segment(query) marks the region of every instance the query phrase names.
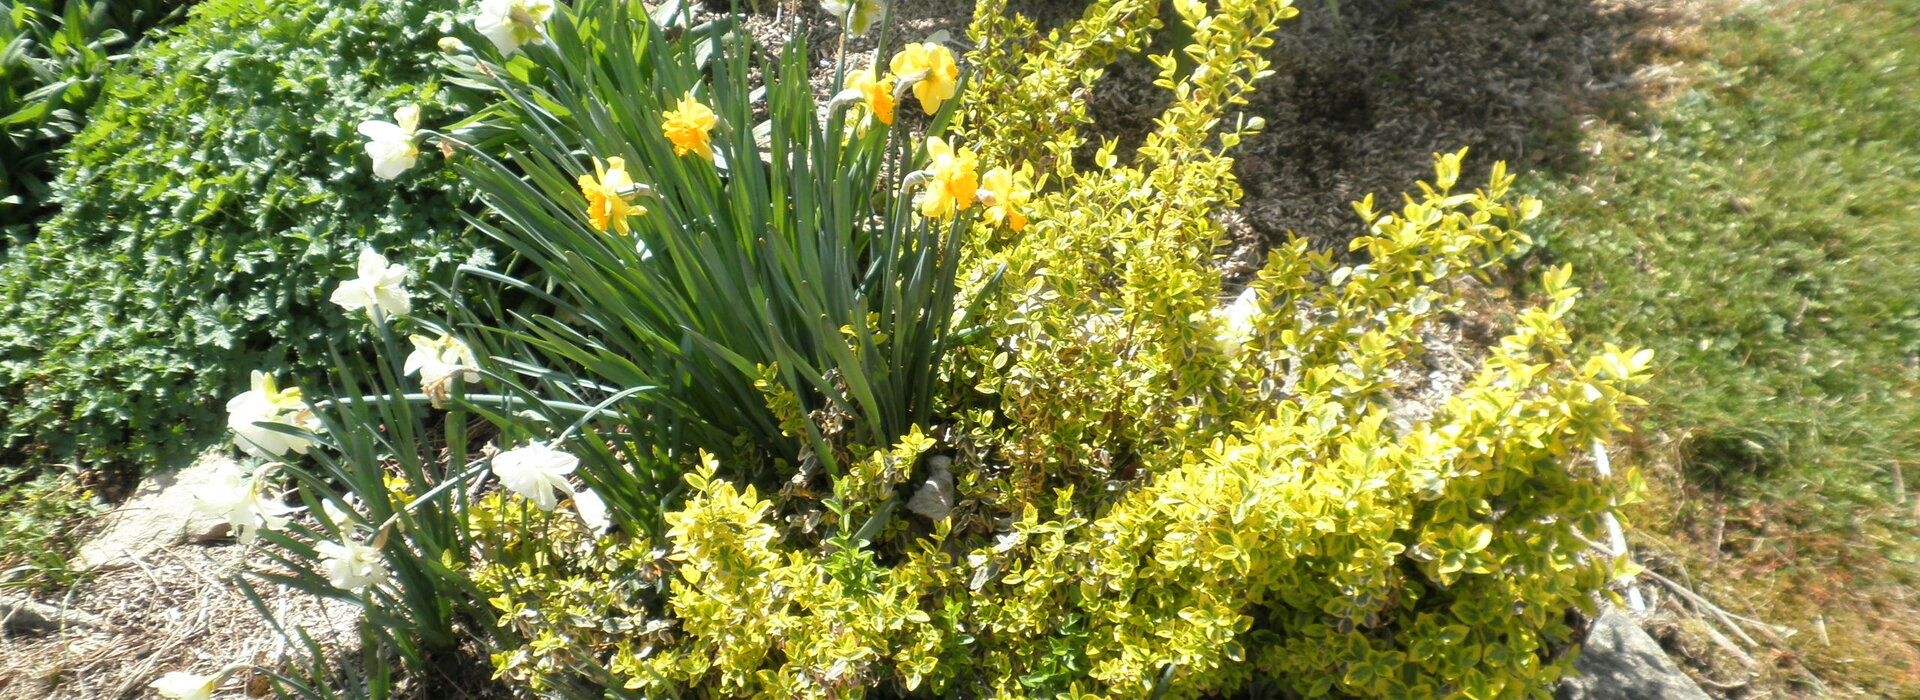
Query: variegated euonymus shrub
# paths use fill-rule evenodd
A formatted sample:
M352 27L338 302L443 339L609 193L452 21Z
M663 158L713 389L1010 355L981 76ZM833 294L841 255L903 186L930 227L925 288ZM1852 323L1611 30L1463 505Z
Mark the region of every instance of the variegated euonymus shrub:
M920 42L836 61L840 93L822 105L811 96L801 46L768 58L730 21L696 26L617 0L489 2L474 25L496 46L455 59L465 86L494 92L497 104L439 137L479 155L461 167L491 210L474 222L528 264L515 274L469 267L441 303L414 305L399 273L371 251L334 300L372 318L389 350L369 383L344 366L344 389L374 383L386 393L308 403L267 381L232 404L240 437L257 450L275 447L324 527L289 524L259 497L259 475L235 482L230 519L267 530L293 575L274 579L361 602L383 629L459 630L486 639L499 678L557 697L1189 697L1277 688L1282 695L1536 697L1569 666L1567 617L1627 569L1586 542L1630 488L1599 479L1582 455L1617 429L1648 357L1632 350L1573 358L1562 321L1579 295L1565 268L1543 274L1540 306L1522 311L1457 393L1423 412L1393 409L1421 359L1425 325L1462 305L1457 284L1521 245L1540 203L1511 195L1503 166L1477 190L1459 183L1462 153L1437 157L1434 178L1396 208L1356 204L1366 229L1345 261L1296 241L1276 247L1251 283L1229 294L1213 264L1224 235L1215 215L1239 202L1230 153L1259 122L1228 117L1267 69L1268 35L1295 13L1284 0L1173 3L1188 42L1152 56L1170 105L1136 151L1084 146L1077 130L1092 118L1077 97L1120 52L1143 50L1161 22L1157 2L1096 0L1082 21L1044 39L995 0L980 5L969 77L945 48ZM411 124L369 128L368 157L398 164L415 142ZM417 436L428 406L447 409L446 454ZM493 424L497 451L466 443L469 414ZM402 366L392 330L418 327L413 354ZM493 494L465 485L481 472L499 478Z

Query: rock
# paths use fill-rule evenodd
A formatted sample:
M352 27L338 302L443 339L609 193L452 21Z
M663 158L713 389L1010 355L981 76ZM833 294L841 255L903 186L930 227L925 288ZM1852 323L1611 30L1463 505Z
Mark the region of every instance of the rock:
M952 458L942 455L937 455L929 459L928 477L919 489L917 489L907 504L909 510L936 522L947 518L955 504L954 480L949 468Z
M1558 700L1710 700L1708 696L1672 662L1658 643L1644 632L1631 616L1611 605L1605 605L1591 626L1580 657L1574 662L1578 676L1564 679L1554 694Z
M221 467L233 461L224 451L209 451L192 465L179 471L155 473L145 479L132 498L102 518L103 528L80 546L74 565L81 570L96 571L133 566L135 558L142 558L163 547L189 541L201 542L224 537L228 529L225 522L195 511L194 487L208 482Z
M104 623L97 617L83 612L67 610L21 598L0 598L0 628L9 633L50 631L66 627L100 628Z

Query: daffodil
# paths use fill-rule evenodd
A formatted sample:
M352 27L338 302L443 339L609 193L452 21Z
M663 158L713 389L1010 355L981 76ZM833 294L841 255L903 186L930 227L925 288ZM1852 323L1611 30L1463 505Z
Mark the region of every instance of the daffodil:
M415 350L407 357L403 370L406 375L419 374L423 393L427 395L435 407L442 407L450 392L450 384L456 378L469 383L480 381L481 376L477 371L477 363L471 349L463 342L450 335L443 335L437 340L418 335L408 337Z
M624 159L620 157L611 157L603 164L596 158L594 162L595 175L582 174L576 182L588 202L587 213L589 223L597 230L604 232L610 229L623 236L631 232L629 217L646 214L646 208L632 203L627 199L636 185L626 170Z
M338 588L349 590L358 590L377 584L388 575L378 548L349 540L338 543L327 541L317 544L315 550L322 558L322 568L331 583Z
M914 79L912 90L927 115L936 114L943 102L954 97L957 90L959 70L951 52L943 46L932 43L909 43L891 59L890 70L903 79Z
M1014 232L1023 231L1028 221L1024 210L1032 195L1032 167L1024 164L1018 172L1003 168L993 168L981 177L981 199L985 207L982 218L989 223L997 225L1003 222Z
M296 387L280 389L272 376L257 370L251 373L250 390L235 396L228 401L229 427L234 433L235 445L260 458L277 458L291 452L305 455L313 442L307 438L273 430L258 424L265 423L288 425L318 432L322 427L304 401L302 391Z
M547 34L545 24L553 13L554 5L551 0L482 0L479 7L479 14L471 21L476 30L488 38L503 55L511 55L527 44L539 44L544 42Z
M543 511L551 511L557 504L561 493L572 494L573 488L566 478L578 465L578 457L539 443L535 443L500 453L492 459L492 471L508 489L531 501Z
M938 136L929 138L928 144L929 164L926 170L927 180L925 188L915 202L922 215L931 218L950 218L958 211L968 209L973 203L978 191L977 156L967 148L953 148Z
M877 68L871 69L856 70L847 76L844 89L858 94L861 101L883 125L892 125L895 116L896 100L892 90L890 76L876 76Z
M195 510L223 519L232 528L237 539L243 543L250 543L260 529L277 530L286 523L290 514L297 510L266 495L257 478L242 474L238 464L228 463L217 470L207 482L194 486L190 492L195 499Z
M574 494L573 501L576 510L585 525L592 531L597 533L605 531L611 527L611 522L608 509L603 499L593 489L581 489Z
M381 179L393 179L414 165L421 152L416 144L420 111L417 106L409 105L398 109L394 114L396 123L372 119L359 123L358 132L369 140L364 148L372 161L374 174Z
M221 678L217 676L205 676L189 673L176 671L165 674L148 686L164 697L179 700L210 700Z
M676 156L683 156L693 153L709 160L713 158L709 132L717 125L717 117L711 109L693 98L692 93L688 92L677 105L677 109L666 111L663 115L662 129L667 139L672 143Z
M847 32L855 36L864 36L883 13L884 5L878 0L822 0L821 5L824 11L843 25Z
M357 262L357 278L343 281L332 294L330 301L348 310L367 309L370 316L377 318L380 313L390 316L405 315L410 312L410 293L403 287L410 270L403 265L389 264L388 260L370 247L363 247Z
M1215 339L1230 353L1237 352L1244 343L1251 339L1255 330L1254 321L1261 313L1255 288L1248 286L1231 304L1215 312L1224 326Z

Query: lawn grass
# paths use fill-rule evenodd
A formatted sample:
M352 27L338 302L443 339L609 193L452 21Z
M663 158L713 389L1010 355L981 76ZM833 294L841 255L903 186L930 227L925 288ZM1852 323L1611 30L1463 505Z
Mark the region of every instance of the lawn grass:
M1651 475L1667 477L1637 517L1646 545L1731 609L1792 626L1802 632L1760 660L1760 687L1810 696L1821 691L1796 668L1802 664L1838 694L1920 698L1920 499L1920 221L1920 0L1729 5L1704 28L1697 55L1677 66L1683 87L1648 104L1621 105L1582 134L1590 159L1522 182L1548 203L1548 216L1538 232L1545 257L1573 264L1588 290L1575 323L1586 341L1653 347L1662 373L1645 392L1651 403L1635 446Z

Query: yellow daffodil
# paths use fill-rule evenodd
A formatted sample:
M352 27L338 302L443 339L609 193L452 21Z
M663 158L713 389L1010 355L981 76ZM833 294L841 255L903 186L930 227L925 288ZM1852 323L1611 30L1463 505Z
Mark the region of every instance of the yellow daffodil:
M620 157L611 157L603 164L596 159L595 164L596 175L581 175L577 182L588 203L587 212L589 223L597 230L604 232L610 229L623 236L630 233L629 217L646 214L647 209L626 200L635 184L625 169L624 159Z
M997 225L1003 222L1014 232L1023 231L1028 220L1024 210L1032 195L1032 170L1030 165L1023 165L1019 171L1011 171L1005 168L993 168L981 177L982 200L986 207L982 217L988 223Z
M690 91L682 99L674 110L664 112L662 129L666 137L673 144L676 156L684 156L691 152L709 160L713 159L709 132L717 125L717 117L711 109L695 100Z
M890 76L876 77L877 69L867 69L853 71L846 79L845 89L859 92L861 101L883 125L891 125L894 120L896 101L893 95Z
M956 93L959 70L951 51L935 43L906 44L907 45L891 59L891 72L903 78L918 77L913 84L913 92L927 116L937 113L943 102L954 97Z
M963 147L955 149L938 137L930 137L928 144L929 164L926 171L928 178L926 188L915 201L922 215L931 218L950 218L958 211L967 209L973 204L978 190L977 157L972 151Z

